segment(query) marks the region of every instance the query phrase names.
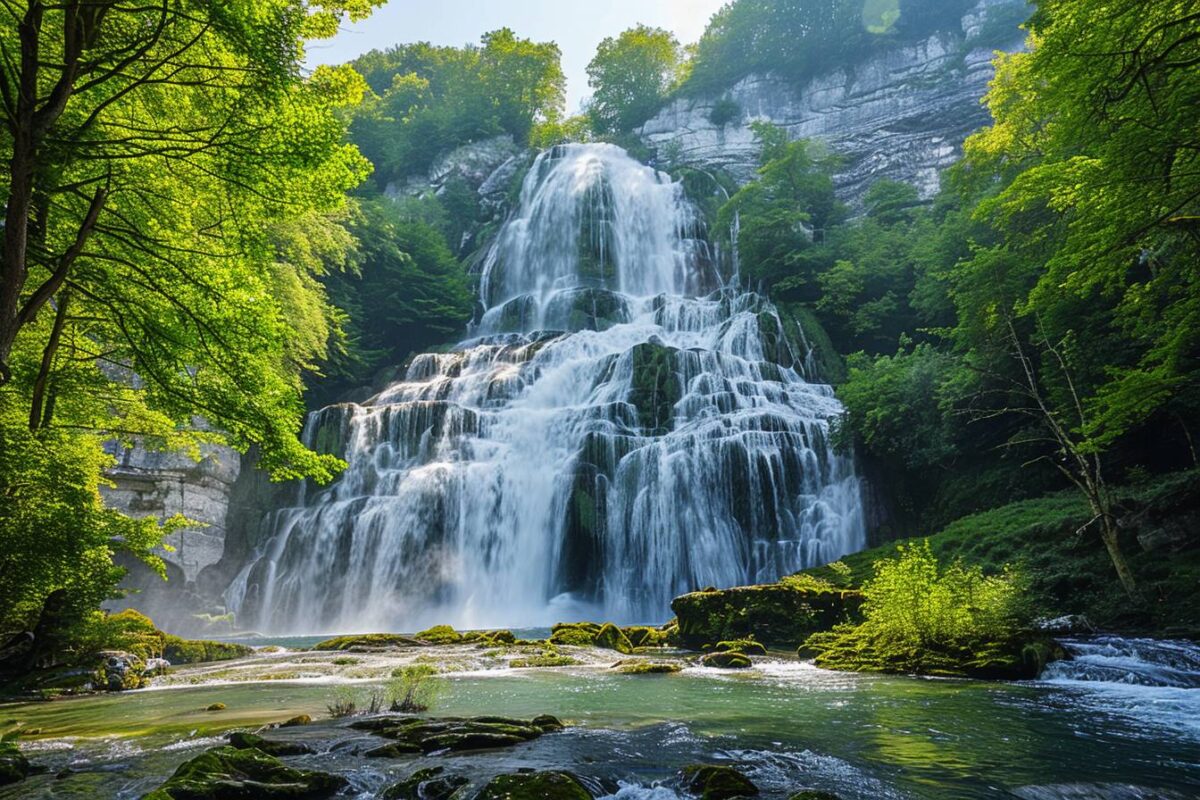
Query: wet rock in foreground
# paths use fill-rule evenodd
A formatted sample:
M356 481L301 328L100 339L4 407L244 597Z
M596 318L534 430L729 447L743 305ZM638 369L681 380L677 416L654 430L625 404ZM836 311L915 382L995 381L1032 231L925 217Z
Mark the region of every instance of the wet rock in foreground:
M757 796L760 790L749 778L733 767L721 765L692 765L683 768L681 772L683 788L701 800L729 800Z
M418 752L427 754L445 751L456 752L511 747L537 738L546 733L560 730L564 727L558 719L544 714L529 721L496 716L433 719L410 717L381 717L363 720L350 724L351 728L368 731L374 735L393 740L390 744L373 749L366 754L370 757L393 757Z
M256 749L239 750L234 747L220 747L205 752L182 764L162 786L144 796L141 800L229 800L233 798L253 798L257 800L322 800L333 796L348 785L348 781L341 776L323 772L297 769L287 766L277 758Z
M532 772L496 776L475 796L475 800L592 800L592 795L573 774L562 772Z

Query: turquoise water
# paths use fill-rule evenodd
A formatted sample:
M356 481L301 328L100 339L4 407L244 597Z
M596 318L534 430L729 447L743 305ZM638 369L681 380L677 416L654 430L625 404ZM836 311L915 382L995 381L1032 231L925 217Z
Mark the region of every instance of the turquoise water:
M761 660L753 671L736 673L692 667L669 676L619 676L604 669L613 653L598 652L588 665L567 669L515 670L460 663L473 671L448 676L433 713L449 715L501 714L525 717L551 712L570 724L570 729L506 751L447 759L371 762L356 754L372 740L331 720L271 734L312 740L323 753L305 758L312 765L346 774L356 786L352 796L366 798L426 761L445 763L478 778L520 767L571 769L593 780L596 792L670 799L673 772L688 762L722 760L742 765L771 798L802 788L824 788L846 798L1047 798L1200 797L1200 692L1193 688L1086 681L1070 674L1049 682L1008 684L833 673L785 658ZM326 717L324 706L336 692L368 694L377 683L368 674L392 664L343 656L290 655L250 661L243 676L181 669L170 688L0 709L5 720L40 730L26 745L31 757L58 772L67 766L76 771L61 780L48 775L0 793L0 798L139 797L226 729L282 720L298 712ZM312 671L308 679L260 680L287 667ZM468 648L437 648L447 660L463 662ZM202 711L214 701L227 704L223 712Z

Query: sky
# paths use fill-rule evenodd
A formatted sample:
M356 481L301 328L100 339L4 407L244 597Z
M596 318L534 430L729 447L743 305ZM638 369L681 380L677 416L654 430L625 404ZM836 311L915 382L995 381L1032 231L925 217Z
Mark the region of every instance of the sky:
M586 67L601 40L638 24L665 28L675 33L682 44L697 41L712 14L724 4L725 0L390 0L364 22L344 25L337 38L309 44L308 61L310 65L343 63L373 49L381 49L400 43L419 41L455 46L478 42L481 34L507 25L520 36L538 41L557 41L563 54L562 65L567 78L567 111L577 111L588 94Z

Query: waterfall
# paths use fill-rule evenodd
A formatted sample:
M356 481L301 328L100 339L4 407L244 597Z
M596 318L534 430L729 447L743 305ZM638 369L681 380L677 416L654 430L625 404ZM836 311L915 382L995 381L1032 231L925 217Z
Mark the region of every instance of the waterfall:
M505 223L481 269L480 298L485 309L468 338L448 352L417 355L403 378L366 403L332 406L310 415L304 435L309 446L340 454L350 465L335 483L269 515L267 542L229 588L226 599L242 625L270 632L410 630L442 621L461 627L546 624L569 617L661 622L676 595L699 588L768 581L862 548L864 537L859 485L851 462L829 446L830 423L842 410L829 386L806 379L805 353L796 353L774 308L765 298L724 284L701 217L676 183L609 144L559 146L539 156L524 181L519 210Z

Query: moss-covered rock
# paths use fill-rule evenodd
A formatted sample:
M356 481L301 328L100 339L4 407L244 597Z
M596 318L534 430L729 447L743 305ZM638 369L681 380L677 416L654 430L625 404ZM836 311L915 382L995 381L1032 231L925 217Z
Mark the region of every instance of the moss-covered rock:
M459 794L461 789L469 783L468 779L462 776L445 774L445 767L438 766L419 770L406 779L384 790L380 796L381 800L449 800Z
M672 428L674 408L682 396L683 390L675 357L677 350L657 341L650 341L635 346L630 354L633 377L627 401L636 408L640 426L648 435L663 435Z
M732 800L736 798L752 797L759 795L759 789L750 779L733 767L721 765L693 765L682 768L681 775L683 788L701 800Z
M855 590L829 589L799 589L778 583L719 590L704 590L677 597L671 605L678 618L678 638L685 647L700 649L715 642L752 639L766 646L797 647L811 635L852 619L862 602L862 595Z
M462 642L464 637L452 627L448 625L438 625L415 634L417 639L431 644L438 645L458 644Z
M301 743L269 740L255 734L246 732L232 732L227 738L231 747L241 750L250 749L256 749L269 755L278 757L302 755L313 753L313 748Z
M1049 660L1065 657L1061 647L1044 635L1030 633L1005 641L986 641L969 644L951 643L925 643L919 646L899 646L873 634L869 625L842 625L831 631L812 635L800 649L800 656L812 655L816 666L833 670L927 675L945 677L965 677L994 680L1015 680L1036 678Z
M557 645L591 646L595 643L596 638L602 626L594 623L580 622L582 623L558 623L553 626L550 642Z
M29 761L21 752L15 742L7 741L0 741L0 786L12 784L22 781L31 774L32 769Z
M396 634L359 634L331 638L314 645L312 649L316 651L374 651L427 646L429 642L412 637Z
M669 645L670 632L666 629L647 626L630 626L622 628L622 630L635 648L652 647L661 647Z
M474 800L591 800L592 795L573 774L562 772L535 772L495 776L476 796Z
M230 660L247 657L253 654L253 648L241 644L203 640L190 640L171 635L165 635L163 657L173 665L213 662Z
M598 647L615 650L624 654L632 654L633 646L628 638L621 629L611 623L605 623L596 635L594 643Z
M577 659L557 653L546 652L542 654L516 659L509 662L509 666L513 668L558 667L575 665L579 663Z
M304 726L312 723L312 719L310 715L305 714L301 714L288 719L278 725L282 728Z
M670 674L682 671L682 666L677 663L642 661L623 661L613 665L612 669L620 674L629 675Z
M405 756L420 754L424 751L417 745L404 742L392 742L367 750L363 755L367 758L397 758Z
M97 689L109 691L124 691L142 688L150 682L146 674L146 664L140 657L132 653L120 651L103 651L97 654L97 664L94 676L94 684Z
M752 666L752 660L747 656L738 652L721 651L708 654L702 658L702 664L707 667L726 669L744 669Z
M143 800L282 800L316 800L331 797L349 784L342 776L329 773L297 769L287 766L277 758L255 749L240 750L233 747L220 747L208 751L182 764L162 786L144 796Z
M838 796L828 792L813 790L805 790L791 795L787 800L842 800Z
M556 718L544 715L528 721L503 717L487 716L472 718L455 718L431 719L411 717L379 717L356 721L349 726L354 729L368 731L374 735L391 740L392 745L384 745L366 754L371 757L393 757L419 751L426 754L443 751L456 752L507 747L538 738L544 734L562 729L562 723Z

